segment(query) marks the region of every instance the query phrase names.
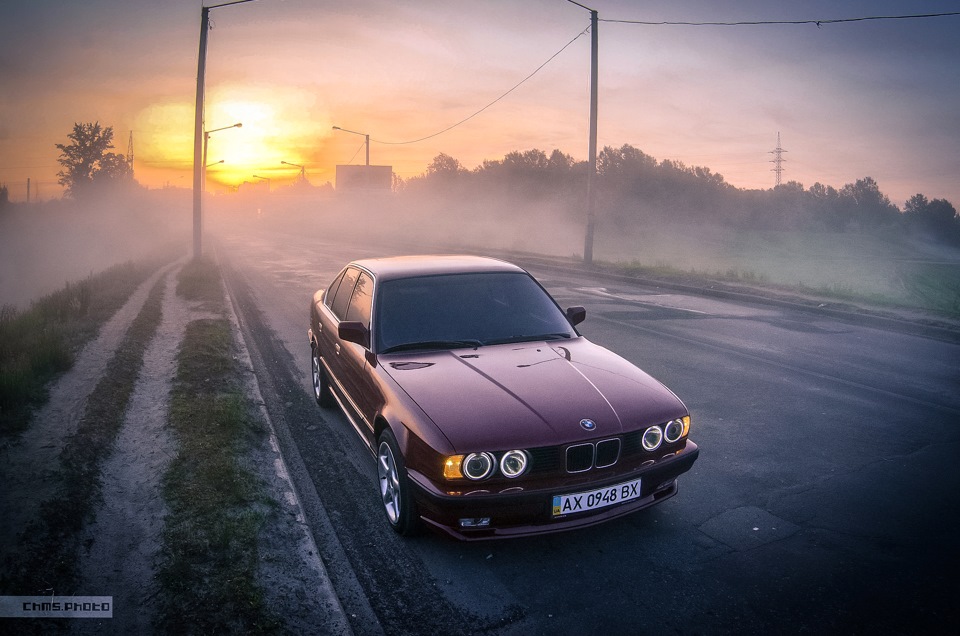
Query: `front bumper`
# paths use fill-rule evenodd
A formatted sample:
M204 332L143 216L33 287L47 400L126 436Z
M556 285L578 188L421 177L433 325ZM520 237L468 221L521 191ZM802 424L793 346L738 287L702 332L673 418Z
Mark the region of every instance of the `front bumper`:
M641 478L641 498L595 510L554 517L552 513L552 503L554 495L569 494L570 489L562 486L548 489L532 490L512 488L500 493L474 493L463 495L452 495L440 490L422 475L411 471L410 476L421 518L430 526L460 540L476 540L527 536L557 532L586 527L621 517L658 503L675 495L677 491L676 478L691 468L700 453L697 445L688 439L684 447L675 454L629 472L616 474L587 484L578 484L574 489L579 492L607 487L632 479ZM490 525L477 528L460 527L460 519L465 519L490 518Z

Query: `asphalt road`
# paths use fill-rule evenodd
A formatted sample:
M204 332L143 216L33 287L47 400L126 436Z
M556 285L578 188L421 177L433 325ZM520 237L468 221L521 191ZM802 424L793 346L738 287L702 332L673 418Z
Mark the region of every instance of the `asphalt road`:
M579 328L586 337L615 351L664 382L685 401L693 415L691 438L702 448L697 465L681 479L679 495L651 509L595 528L539 538L463 544L433 534L406 540L393 535L380 515L374 461L340 412L319 410L310 395L307 310L310 299L351 258L410 252L410 248L362 247L304 230L280 231L263 221L221 228L215 243L254 358L267 407L277 428L323 559L356 633L632 634L653 633L952 633L959 618L960 506L960 342L933 332L919 335L810 311L671 292L580 274L529 267L562 306L585 305L588 319Z

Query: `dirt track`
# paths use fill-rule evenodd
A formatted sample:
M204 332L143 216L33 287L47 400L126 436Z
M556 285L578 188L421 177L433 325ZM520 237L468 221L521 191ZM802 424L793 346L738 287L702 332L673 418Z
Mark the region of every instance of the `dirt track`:
M101 490L93 518L82 528L77 559L80 582L76 589L4 590L0 593L25 596L46 594L114 597L112 620L76 619L69 624L73 633L149 633L152 629L159 589L153 576L160 557L161 537L166 509L161 490L161 478L177 451L177 442L167 427L170 393L177 366L177 356L188 322L211 317L209 311L176 295L176 276L184 260L157 272L139 287L120 311L102 328L99 336L81 351L74 367L51 388L50 401L37 415L31 427L18 439L0 448L0 479L4 484L0 522L0 543L5 551L17 546L18 538L59 487L59 453L74 430L87 400L158 277L164 279L162 319L156 335L147 348L142 368L120 432L111 453L101 467ZM260 540L260 581L268 604L290 632L312 631L323 625L335 633L349 629L317 554L272 432L244 463L258 474L266 495L278 503L275 514L270 514ZM250 396L259 407L257 417L266 417L237 322L228 302L226 309L238 341L238 358Z

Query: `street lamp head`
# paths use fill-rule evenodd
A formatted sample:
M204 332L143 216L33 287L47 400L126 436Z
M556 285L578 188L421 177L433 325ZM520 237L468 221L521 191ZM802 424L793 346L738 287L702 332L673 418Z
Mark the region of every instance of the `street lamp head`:
M210 130L203 131L205 138L209 138L211 133L229 129L232 128L242 128L242 123L237 123L232 125L214 129Z
M342 128L343 127L336 126L332 126L333 130L338 130L340 131L358 135L365 136L370 136L365 133L360 132Z

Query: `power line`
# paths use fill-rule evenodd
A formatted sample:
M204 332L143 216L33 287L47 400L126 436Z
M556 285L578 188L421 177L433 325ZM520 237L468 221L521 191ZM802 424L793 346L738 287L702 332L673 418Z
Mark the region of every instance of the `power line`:
M823 25L867 21L915 19L955 16L960 16L960 12L945 12L941 13L881 16L869 16L850 18L811 20L788 20L754 21L716 22L668 21L650 21L619 19L600 19L601 22L655 26L748 26L771 25L814 25L819 27Z
M351 158L347 163L348 165L352 163L361 150L365 147L366 143L367 142L362 142L358 147L354 154Z
M956 16L960 16L960 12L943 12L939 13L880 16L866 16L851 18L808 20L790 20L715 22L671 21L651 21L599 18L599 22L655 26L751 26L774 25L814 25L819 28L824 25L868 21L917 19ZM525 78L501 95L467 117L439 131L417 139L402 141L387 141L370 138L373 142L386 145L405 145L417 143L436 137L458 127L477 116L503 99L529 80L567 48L589 31L589 27L582 31ZM572 0L566 0L572 4L585 8L585 6Z
M435 133L414 140L394 142L378 140L371 138L371 141L382 144L389 145L404 145L418 143L436 137L457 127L472 119L503 99L529 80L534 76L555 58L582 36L589 32L589 27L582 31L567 43L531 73L518 83L501 95L469 116L446 128Z

